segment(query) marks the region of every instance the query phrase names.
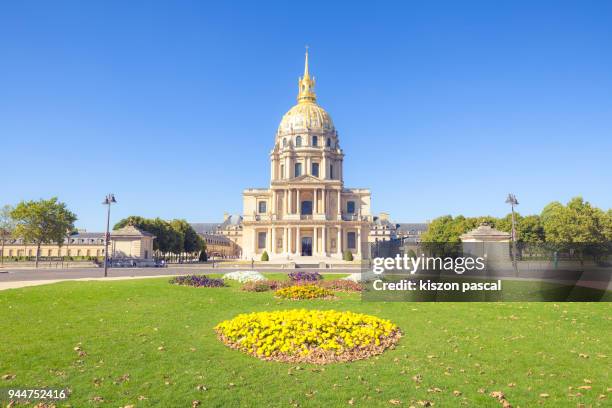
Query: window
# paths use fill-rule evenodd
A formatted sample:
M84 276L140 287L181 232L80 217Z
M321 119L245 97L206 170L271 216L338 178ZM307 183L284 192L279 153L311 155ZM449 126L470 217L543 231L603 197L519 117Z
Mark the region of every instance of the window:
M266 213L267 209L266 210L266 206L267 208L266 203L267 205L266 201L260 201L258 204L258 211L260 214L265 213Z
M312 201L302 201L301 204L301 214L304 215L312 215Z
M298 177L301 176L302 172L302 164L300 163L295 163L295 173L294 177Z
M284 165L281 165L280 168L280 177L281 179L284 178L284 173L285 173L284 169Z
M319 163L312 163L312 165L311 174L315 177L319 177Z
M286 147L287 143L287 142L286 138L283 138L282 145L284 147Z
M258 235L258 248L261 249L265 249L266 247L266 243L267 233L265 232L259 232Z
M317 136L313 136L312 139L312 146L317 146L318 144L318 138Z
M354 214L355 212L355 202L353 201L348 201L347 204L347 213L350 214Z
M355 249L356 247L356 236L355 232L348 232L347 235L347 247L350 249Z
M296 147L301 147L302 145L302 140L301 136L297 136L296 139Z
M334 178L333 165L330 165L329 178L332 179Z
M331 147L331 139L329 138L327 138L326 145L327 147Z

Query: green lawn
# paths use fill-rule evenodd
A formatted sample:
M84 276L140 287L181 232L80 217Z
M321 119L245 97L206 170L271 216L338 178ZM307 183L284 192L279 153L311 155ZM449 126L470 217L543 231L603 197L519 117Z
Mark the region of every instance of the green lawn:
M341 294L337 301L279 301L270 293L246 293L239 290L239 284L217 289L182 287L167 284L167 278L105 282L69 282L0 292L0 375L15 374L13 380L0 380L0 387L70 387L72 398L58 406L90 407L101 406L118 407L127 406L191 407L192 401L199 400L202 407L305 406L394 406L389 400L399 400L406 407L428 400L437 407L460 406L502 407L489 393L502 390L513 407L576 407L580 402L588 406L610 406L612 381L609 375L612 358L612 303L458 303L362 302L357 294ZM315 308L359 311L390 319L401 327L404 335L397 348L377 357L350 363L319 366L265 362L226 347L216 339L213 327L219 322L244 312L289 308ZM86 355L80 358L74 349L79 342Z

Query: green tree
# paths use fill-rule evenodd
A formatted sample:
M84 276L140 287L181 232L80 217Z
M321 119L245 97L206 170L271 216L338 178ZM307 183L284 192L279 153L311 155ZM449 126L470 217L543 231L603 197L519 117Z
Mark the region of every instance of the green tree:
M269 256L267 252L268 251L264 251L261 256L261 261L269 261Z
M202 242L202 246L200 250L199 259L200 262L206 262L208 258L207 253L207 248L206 243L203 239Z
M128 225L134 226L144 231L154 234L156 238L153 243L153 249L160 253L173 253L177 254L181 252L183 247L183 235L178 231L168 222L159 218L149 219L138 216L129 216L116 223L113 228L115 230L122 228Z
M15 222L11 215L13 207L9 205L4 205L0 210L0 239L1 241L0 262L3 266L4 260L4 251L5 241L11 237L15 229Z
M37 248L36 253L36 268L38 266L41 244L54 243L61 245L68 231L74 229L74 223L77 219L76 215L67 209L65 203L59 202L55 196L49 200L29 201L22 201L11 211L10 216L15 220L16 224L14 234L27 242L35 244Z
M181 237L181 244L180 253L188 253L192 254L201 250L204 241L187 221L183 219L175 219L170 222L172 227Z
M547 241L552 243L567 244L575 243L582 244L594 244L604 242L606 239L604 230L606 221L604 212L585 201L580 197L575 197L565 206L558 202L551 203L544 208L541 215L542 223Z

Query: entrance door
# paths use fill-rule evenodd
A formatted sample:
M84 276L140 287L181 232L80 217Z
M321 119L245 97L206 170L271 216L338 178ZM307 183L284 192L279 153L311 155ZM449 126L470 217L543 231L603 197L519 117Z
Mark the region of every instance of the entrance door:
M302 237L301 240L301 255L304 256L312 256L312 238L310 237Z

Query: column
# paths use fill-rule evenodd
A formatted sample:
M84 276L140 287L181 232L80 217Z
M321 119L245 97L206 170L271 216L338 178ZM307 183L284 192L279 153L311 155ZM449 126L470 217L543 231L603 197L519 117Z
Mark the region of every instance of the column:
M267 237L267 248L266 248L269 254L271 254L273 246L271 240L272 242L272 228L268 228Z
M327 228L328 227L324 226L322 228L322 251L321 251L324 257L325 256L327 255Z
M341 220L341 191L339 188L337 196L338 203L337 204L337 209L338 219Z
M338 226L337 229L337 239L336 246L337 252L338 254L342 254L342 230L341 226Z
M359 227L356 232L356 237L357 255L361 255L361 228Z
M288 249L288 228L284 228L283 231L283 254L285 254L288 252L287 247Z
M290 189L287 190L288 197L288 201L287 214L292 214L292 204L293 199L292 195L292 190Z
M274 180L275 178L275 163L275 159L272 159L271 162L271 177L270 175L271 180Z
M301 199L300 195L301 190L300 189L296 189L296 193L297 207L297 214L301 214Z
M296 255L301 255L301 233L299 225L297 228L296 226L296 243L295 248L296 246Z
M313 255L319 255L318 246L318 227L315 227L313 231Z
M326 189L322 189L322 213L325 214L327 213L327 191Z
M276 228L273 227L272 230L272 243L271 252L272 254L276 253L277 246L276 237Z
M316 188L314 189L313 198L313 212L314 214L318 214L319 213L318 208L318 189Z
M321 172L321 176L323 179L327 179L328 178L327 161L325 154L322 159L322 163L320 171Z

